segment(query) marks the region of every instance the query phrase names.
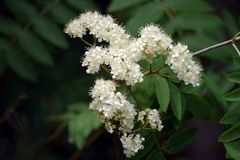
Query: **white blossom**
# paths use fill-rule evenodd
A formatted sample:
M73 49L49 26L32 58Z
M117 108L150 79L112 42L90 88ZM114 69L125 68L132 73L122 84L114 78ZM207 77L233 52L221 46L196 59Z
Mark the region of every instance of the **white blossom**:
M177 76L179 79L184 81L186 85L191 84L194 86L199 86L200 84L201 78L200 80L202 70L201 66L192 59L192 57L191 52L190 54L188 48L186 45L182 45L181 43L176 44L178 45L172 46L171 45L170 50L168 54L167 55L166 64L168 64L173 71L177 74Z
M143 143L145 139L139 134L133 135L135 134L128 134L130 135L124 134L120 139L123 147L124 149L124 154L129 158L133 156L140 150L144 148L145 147L141 144Z
M157 54L162 54L167 51L172 42L172 39L164 33L164 31L157 26L155 25L150 25L143 27L140 31L140 38L144 46L143 57L145 59L150 62L152 62L152 59L156 57Z
M107 49L100 47L97 46L97 47L90 48L89 50L85 52L85 57L82 63L82 66L87 66L87 68L86 72L89 73L93 73L91 74L98 72L101 64L104 64L106 60L105 60L107 55L106 52L107 54Z
M83 13L75 19L71 21L66 25L65 32L66 33L73 37L79 37L81 38L86 32L88 30L91 32L89 33L93 35L99 40L97 41L101 41L103 40L110 43L112 45L116 45L125 44L129 38L130 36L128 35L123 27L115 23L113 18L112 17L108 15L106 16L102 15L95 11L96 12L89 12L91 11Z
M138 114L138 122L139 120L142 124L146 124L151 125L149 126L153 129L157 129L155 130L161 131L163 127L162 122L159 115L158 111L155 109L150 109L148 108L144 111L140 111Z
M132 132L131 131L134 126L134 120L137 113L136 112L134 108L134 105L127 101L125 97L119 92L115 93L116 89L116 86L113 81L100 79L101 80L96 80L95 86L93 88L90 93L91 97L92 96L93 100L90 104L90 109L96 111L99 117L105 124L106 129L111 133L113 132L113 131L116 127L114 123L117 122L119 123L119 127L118 129L124 133Z

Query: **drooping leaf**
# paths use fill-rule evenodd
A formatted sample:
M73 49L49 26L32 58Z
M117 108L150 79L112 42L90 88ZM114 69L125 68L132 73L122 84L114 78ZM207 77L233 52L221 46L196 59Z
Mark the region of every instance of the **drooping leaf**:
M25 79L35 82L37 79L37 74L34 67L31 63L29 59L24 55L20 52L13 48L8 48L6 52L6 56L8 61L9 66L14 70L17 74Z
M18 33L19 42L24 51L30 56L37 61L44 64L49 65L53 65L53 60L50 53L49 53L47 49L44 45L41 40L36 37L35 35L30 32L26 30L19 30Z
M225 99L228 101L240 101L240 88L236 88L238 89L234 89L234 90L230 92L225 95Z
M75 14L70 8L65 5L61 3L58 4L52 7L54 8L51 9L51 13L54 19L59 23L64 25L65 24L75 16Z
M98 8L96 4L92 1L88 0L66 0L68 4L77 9L81 11L82 10L98 10Z
M188 85L182 84L180 88L180 90L184 93L188 94L199 93L201 88L201 86L195 87L191 86L193 85Z
M227 112L222 118L221 117L220 123L225 124L234 124L239 122L240 120L240 107L238 106L235 107Z
M148 2L148 3L143 5L138 8L136 12L126 23L126 27L128 31L134 35L136 34L138 29L146 24L160 20L163 15L163 11L160 8L159 3L155 2L157 1L151 1L153 2Z
M37 17L36 19L35 17L33 21L34 29L39 35L40 36L49 42L58 47L60 47L65 49L69 46L68 45L67 41L64 35L62 30L52 21L46 18L41 17Z
M240 133L239 135L240 131L240 123L238 123L232 127L221 134L219 138L217 139L221 142L229 142L240 138Z
M158 102L160 106L160 111L166 112L169 104L170 98L170 94L168 82L165 78L161 77L157 77L156 79L155 86L155 92Z
M195 117L201 120L211 120L212 107L209 104L205 99L199 96L193 95L185 95L187 105L189 110L190 110L194 117Z
M173 112L175 116L178 120L181 120L183 115L183 109L181 97L181 94L178 87L172 83L169 83L170 93L170 101Z
M147 0L129 0L125 1L119 0L113 0L110 4L108 8L109 13L110 12L113 12L124 9L128 8L141 3Z
M179 131L174 134L167 140L163 143L163 148L166 153L171 154L175 154L183 149L189 145L192 141L195 134L197 130L196 128L186 128L184 129Z
M240 83L240 72L234 72L232 73L231 73L227 75L226 76L227 79L232 82L236 83Z
M234 159L235 160L239 160L240 158L240 143L238 142L231 142L227 143L224 143L225 148L230 157Z

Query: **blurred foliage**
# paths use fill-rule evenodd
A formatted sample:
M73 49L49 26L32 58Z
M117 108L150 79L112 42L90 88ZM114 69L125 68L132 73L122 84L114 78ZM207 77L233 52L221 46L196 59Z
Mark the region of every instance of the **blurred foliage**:
M222 2L210 2L202 0L113 0L108 4L109 1L80 0L1 0L0 23L0 109L1 113L0 122L0 159L68 159L72 157L81 157L81 153L73 146L69 145L68 141L83 149L92 131L97 129L100 125L93 113L87 110L87 106L84 102L89 102L88 92L93 83L93 77L85 74L84 69L80 68L79 61L84 52L83 43L79 40L69 40L63 32L64 24L84 10L96 10L112 14L120 22L126 24L126 28L132 35L136 35L139 28L149 23L159 24L169 34L175 39L186 43L192 52L232 37L239 31L240 15L233 15L231 11L224 7L220 10L216 7ZM163 119L164 129L161 133L148 134L145 144L145 149L139 152L133 159L165 159L174 154L178 155L186 146L190 144L196 132L196 128L186 128L186 122L194 118L205 121L218 122L223 125L226 129L219 138L219 142L223 142L228 158L239 159L240 147L240 136L239 111L240 92L239 85L240 77L239 72L240 60L232 46L226 46L203 54L198 57L203 65L204 73L201 87L186 86L176 79L176 75L164 66L160 73L171 75L170 77L151 76L147 77L144 82L135 86L132 91L144 106L160 106L159 110ZM84 153L83 159L114 159L110 140L103 137L103 142L96 143L96 148L90 148L89 152ZM163 57L158 57L154 62L152 68L158 70L163 63ZM155 136L164 136L163 140L159 146L155 142ZM66 135L65 131L66 125L69 129ZM178 160L188 159L183 157ZM237 0L232 2L237 4Z

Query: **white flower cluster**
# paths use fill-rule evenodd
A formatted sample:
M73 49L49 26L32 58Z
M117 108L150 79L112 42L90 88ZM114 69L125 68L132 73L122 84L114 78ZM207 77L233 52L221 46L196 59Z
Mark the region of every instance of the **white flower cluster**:
M157 129L155 130L161 131L163 127L162 122L160 119L160 117L158 111L155 109L151 109L147 108L147 109L144 110L146 111L140 111L138 114L138 122L139 120L142 124L147 125L151 125L149 126L153 129Z
M95 46L89 49L86 53L82 65L87 67L87 72L92 74L98 72L102 64L108 65L113 79L126 81L126 85L132 85L143 81L143 74L138 63L139 60L144 59L151 63L154 58L158 54L166 55L167 59L166 64L168 64L173 71L177 74L178 78L182 80L187 84L191 84L194 86L200 85L201 67L193 60L191 55L185 45L178 44L174 46L170 37L164 33L164 31L155 25L148 25L140 30L138 38L131 38L129 34L127 34L124 28L116 23L112 17L108 15L106 16L102 15L97 12L87 12L82 14L77 18L68 23L65 29L65 33L66 33L73 37L81 37L88 31L96 37L100 41L104 40L109 43L108 47L101 47Z
M152 63L153 59L158 55L163 55L167 57L165 63L169 65L172 70L177 74L178 78L182 80L187 84L192 84L194 87L200 85L200 77L201 67L193 59L186 46L179 43L177 45L173 45L172 39L164 33L164 31L155 25L148 25L140 30L138 38L132 38L123 27L117 24L112 17L108 15L106 16L102 15L97 12L86 12L70 22L66 25L65 32L72 37L77 37L81 38L88 32L96 37L99 42L104 41L110 45L100 46L93 45L85 52L85 56L81 65L87 67L86 72L92 74L97 73L103 65L107 66L111 75L114 80L118 80L125 81L127 85L133 85L139 82L142 82L144 74L141 71L140 65L137 63L142 59ZM90 94L93 100L90 104L90 109L95 111L109 132L117 131L122 135L121 140L126 156L130 157L136 154L138 150L143 149L143 144L144 139L134 131L134 121L136 120L136 116L138 115L137 120L143 124L151 127L151 129L155 129L161 131L163 127L157 109L147 109L138 113L136 111L133 104L132 104L119 92L117 92L116 85L113 81L100 79L95 82L95 86L91 89Z
M109 80L98 79L100 80L96 80L95 86L91 90L90 94L93 99L93 100L90 104L90 109L94 110L98 115L101 121L105 124L105 128L111 133L113 133L113 131L117 129L124 135L121 137L121 141L123 145L124 151L127 157L131 157L137 153L139 149L143 149L142 141L143 143L144 139L138 134L133 134L134 121L137 114L135 110L134 105L127 101L125 97L119 92L116 92L116 86L114 82Z
M178 45L172 46L170 48L170 52L169 52L167 57L166 64L168 64L172 70L176 73L178 78L184 81L186 85L191 84L194 86L199 86L200 84L200 78L202 69L200 65L195 62L192 58L192 55L190 54L187 46L180 43L176 44Z
M134 108L134 105L127 101L125 97L119 92L115 93L116 89L116 85L113 81L100 79L96 81L95 86L91 89L90 95L92 96L93 100L90 105L90 108L98 113L99 117L106 125L107 130L108 130L111 134L116 127L116 124L113 123L119 123L119 128L118 128L121 132L126 133L131 132L134 126L134 120L137 113L136 112Z
M124 134L120 139L122 143L124 149L124 153L128 158L134 156L139 150L144 148L144 145L143 147L142 142L146 139L142 137L141 138L140 134L132 135L134 134L128 134L130 135Z

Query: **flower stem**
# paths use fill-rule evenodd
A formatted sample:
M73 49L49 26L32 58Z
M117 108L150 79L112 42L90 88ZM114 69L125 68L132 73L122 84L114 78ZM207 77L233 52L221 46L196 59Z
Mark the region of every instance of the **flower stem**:
M240 36L236 36L231 39L224 41L208 47L195 52L192 54L193 56L206 52L214 49L217 48L230 44L234 44L239 41L240 41ZM240 32L237 34L238 35Z

